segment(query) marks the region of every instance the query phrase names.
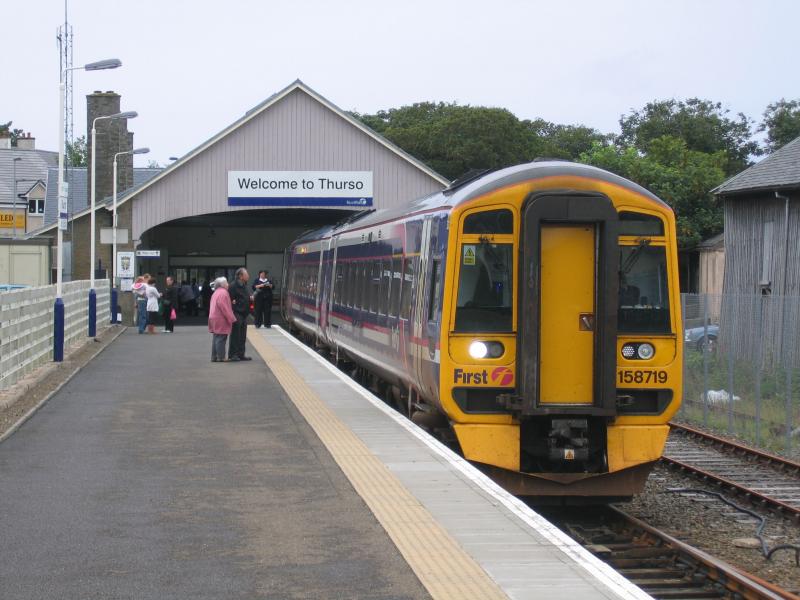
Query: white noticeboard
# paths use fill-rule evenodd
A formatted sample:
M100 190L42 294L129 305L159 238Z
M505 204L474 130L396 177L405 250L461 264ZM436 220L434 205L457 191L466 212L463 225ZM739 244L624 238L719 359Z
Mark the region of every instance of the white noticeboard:
M113 228L100 228L100 244L113 244ZM117 244L122 245L128 244L128 228L117 228Z
M118 252L117 257L116 276L122 279L131 279L134 277L135 261L135 252Z
M62 182L58 198L59 217L58 218L58 228L63 231L67 231L68 213L68 190L69 186L68 182Z

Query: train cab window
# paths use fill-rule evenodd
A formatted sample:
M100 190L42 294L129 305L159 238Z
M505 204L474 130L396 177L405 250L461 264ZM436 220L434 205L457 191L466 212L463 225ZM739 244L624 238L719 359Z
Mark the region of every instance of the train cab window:
M409 319L411 306L411 290L414 277L414 258L408 258L404 260L404 268L401 294L400 317L404 319Z
M627 211L619 212L619 235L640 236L664 236L664 224L662 219L653 215L646 214Z
M513 328L513 280L513 244L463 243L460 252L460 266L455 321L455 332L511 332Z
M390 288L390 294L389 315L395 317L398 315L400 306L400 300L402 276L402 261L398 258L394 258L392 262L392 276Z
M668 286L666 248L662 246L652 246L647 239L641 241L636 245L620 245L618 329L619 333L670 333L670 296Z
M513 234L513 213L507 209L500 209L474 213L466 216L464 220L463 229L463 234Z

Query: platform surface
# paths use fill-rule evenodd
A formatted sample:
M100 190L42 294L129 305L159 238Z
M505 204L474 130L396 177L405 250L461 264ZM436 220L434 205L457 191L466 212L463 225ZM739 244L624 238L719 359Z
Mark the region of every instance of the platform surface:
M0 446L0 596L12 598L528 598L647 598L645 594L585 552L522 503L498 489L488 479L278 329L250 330L252 363L210 364L210 335L201 327L177 327L175 334L141 335L130 329L64 387L38 413Z

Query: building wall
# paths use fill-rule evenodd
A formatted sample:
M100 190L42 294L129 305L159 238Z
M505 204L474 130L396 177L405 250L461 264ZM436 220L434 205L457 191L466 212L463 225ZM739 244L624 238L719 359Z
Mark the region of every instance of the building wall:
M375 207L391 207L442 189L442 184L364 133L301 90L295 90L277 103L134 197L133 238L140 238L144 232L159 224L183 217L241 210L250 207L228 207L227 202L227 171L232 170L338 170L373 172Z
M800 366L800 356L786 356L783 351L785 338L796 335L794 324L800 323L800 304L796 299L800 294L800 247L796 241L800 235L800 192L786 193L790 197L788 227L788 247L786 241L785 201L767 193L725 199L725 261L722 315L722 333L729 332L729 339L722 342L731 344L736 356L741 359L758 360L765 364L776 364L788 360L795 366ZM764 342L758 356L755 355L753 340L759 339Z
M724 268L725 264L725 252L723 248L708 250L702 250L699 254L699 293L706 294L721 295L723 292Z
M50 245L49 241L21 241L17 241L0 244L0 283L31 286L44 286L50 283L49 258Z

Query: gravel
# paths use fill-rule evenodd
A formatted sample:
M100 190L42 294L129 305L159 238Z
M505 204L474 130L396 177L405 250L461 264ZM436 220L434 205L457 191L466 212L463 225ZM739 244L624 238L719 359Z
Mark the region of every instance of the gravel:
M712 485L702 483L692 477L671 471L666 467L659 465L650 476L644 492L629 503L618 505L622 510L675 537L756 576L796 593L800 590L800 567L796 566L794 551L780 551L768 562L759 549L738 547L742 539L754 538L759 521L728 506L715 497L667 492L671 489L688 488L717 492L722 491ZM800 544L800 527L792 521L753 507L743 499L725 493L732 502L766 517L767 524L763 535L770 548L782 544Z

